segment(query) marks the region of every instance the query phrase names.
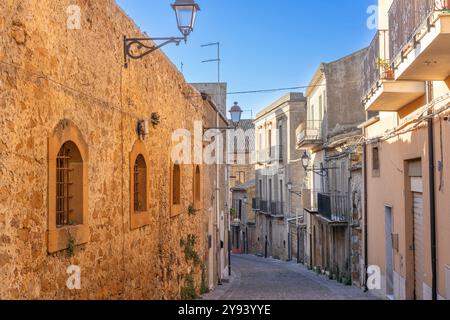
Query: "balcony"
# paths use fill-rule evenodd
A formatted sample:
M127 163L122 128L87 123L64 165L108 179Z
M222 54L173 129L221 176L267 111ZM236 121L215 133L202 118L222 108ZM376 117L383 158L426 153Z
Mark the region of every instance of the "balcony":
M363 105L367 111L397 111L404 106L425 94L425 86L424 82L412 81L395 81L394 72L391 66L388 58L389 34L388 30L380 30L375 36L369 47L362 64L362 68L364 77L363 82L363 93L362 101Z
M318 213L322 218L328 222L337 223L347 223L349 220L351 208L350 203L350 196L346 193L324 193L318 192Z
M300 124L296 131L297 143L297 149L306 148L311 148L315 146L323 143L323 120L314 121L316 120L309 120Z
M278 202L271 202L270 214L275 217L284 217L284 202L276 201Z
M269 210L268 205L268 201L264 200L260 200L260 206L259 211L263 212L264 213L269 213L268 208Z
M390 53L395 71L395 76L397 80L445 80L450 74L450 0L394 0L389 12L390 36Z

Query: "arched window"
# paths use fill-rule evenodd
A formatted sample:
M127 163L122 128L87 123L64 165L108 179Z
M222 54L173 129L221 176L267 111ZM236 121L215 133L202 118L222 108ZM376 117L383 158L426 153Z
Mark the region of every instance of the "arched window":
M149 201L150 197L149 178L150 178L148 165L149 163L148 154L144 143L140 139L134 145L130 155L130 227L132 230L140 228L150 224L150 212Z
M83 160L77 146L71 141L70 141L63 144L57 155L56 162L56 225L58 229L65 226L71 226L83 224Z
M173 168L172 179L172 204L175 205L180 205L181 203L181 169L179 164L174 164Z
M170 196L170 216L173 217L180 215L182 212L182 196L181 192L182 174L182 168L180 164L176 163L171 163L170 172L170 188L169 192Z
M89 164L88 151L88 147L81 132L71 120L63 119L57 126L48 140L48 168L49 172L48 187L48 226L47 249L49 253L53 253L67 249L71 240L77 245L86 244L89 240L88 190L89 186L88 166Z
M198 205L200 204L201 200L201 178L200 167L198 164L196 167L195 165L194 180L194 203L197 209L198 209Z
M145 160L142 154L139 154L134 164L134 195L133 193L134 201L134 210L136 213L143 212L147 212L147 168Z

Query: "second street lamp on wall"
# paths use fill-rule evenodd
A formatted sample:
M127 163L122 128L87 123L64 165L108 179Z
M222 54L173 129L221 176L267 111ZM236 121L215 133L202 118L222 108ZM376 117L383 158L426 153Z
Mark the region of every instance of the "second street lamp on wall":
M306 151L305 151L301 158L302 165L306 172L308 170L310 158L308 155Z
M231 120L234 126L237 127L241 120L241 117L243 112L239 105L238 106L238 102L234 102L234 104L232 108L230 110Z
M176 0L172 7L175 12L177 21L177 25L183 37L170 37L148 38L128 38L124 35L124 65L127 69L129 59L140 59L153 52L168 44L173 43L178 46L183 40L187 43L187 38L194 29L197 12L201 10L199 6L194 0ZM151 41L162 41L159 45L147 44ZM133 52L132 48L136 48L138 52Z
M203 132L214 129L219 130L231 130L236 129L239 124L241 121L242 114L243 112L241 108L238 104L238 102L233 103L235 104L231 108L229 112L231 116L231 121L233 126L227 127L207 127L203 128Z
M312 168L308 165L310 165L310 157L306 151L305 151L301 158L302 165L306 173L307 172L312 172L322 177L327 177L328 175L328 171L332 169L338 169L340 168L332 167L323 167L322 163L319 168L315 168L313 164Z

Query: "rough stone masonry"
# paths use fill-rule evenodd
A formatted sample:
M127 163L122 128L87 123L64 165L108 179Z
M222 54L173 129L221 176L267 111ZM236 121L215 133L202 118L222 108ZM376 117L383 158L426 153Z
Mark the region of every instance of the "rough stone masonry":
M179 297L191 272L197 292L201 282L202 267L186 257L182 244L190 233L196 236L195 250L204 261L206 245L206 209L190 216L187 209L192 202L193 166L182 165L182 213L173 217L170 211L170 146L172 132L179 127L192 130L193 120L205 119L204 102L198 92L186 83L182 76L162 52L155 52L140 61L131 61L128 69L123 68L123 36L144 36L113 0L47 0L31 1L1 0L0 5L0 299L65 299L170 299ZM47 251L48 205L48 140L63 119L71 120L80 131L89 151L88 190L89 242L75 247L73 256L69 256L65 250L51 254ZM138 119L149 118L154 111L160 115L160 124L152 127L144 142L149 155L150 205L150 224L135 230L130 229L130 170L129 155L137 139L136 128ZM67 269L71 265L78 265L81 271L81 290L70 290L66 287ZM80 7L80 28L68 28L68 10L70 4Z

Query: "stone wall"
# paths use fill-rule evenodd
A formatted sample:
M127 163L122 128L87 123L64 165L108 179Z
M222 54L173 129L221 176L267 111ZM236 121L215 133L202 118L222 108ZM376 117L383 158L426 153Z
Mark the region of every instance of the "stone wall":
M191 87L161 51L155 52L138 61L131 61L128 69L123 68L123 36L144 36L113 0L64 0L8 1L0 2L0 274L0 298L63 299L93 298L98 299L170 299L179 297L191 271L198 291L201 281L201 266L186 258L182 243L190 233L196 236L195 250L203 262L208 258L206 228L209 223L209 204L192 216L187 214L187 208L192 203L193 165L182 165L182 210L180 215L170 217L170 144L172 132L179 127L192 130L193 120L208 119L203 112L211 112L196 90ZM49 255L47 251L48 179L48 139L62 119L71 120L78 128L88 146L89 157L88 184L89 243L76 247L72 258L64 251ZM129 187L130 171L129 154L137 139L136 128L138 119L148 119L153 112L160 114L160 124L153 126L144 141L150 160L150 224L135 230L130 229L130 200ZM68 290L66 268L73 264L81 267L81 290ZM76 3L81 9L81 30L67 29L67 7ZM213 184L205 174L203 184Z

